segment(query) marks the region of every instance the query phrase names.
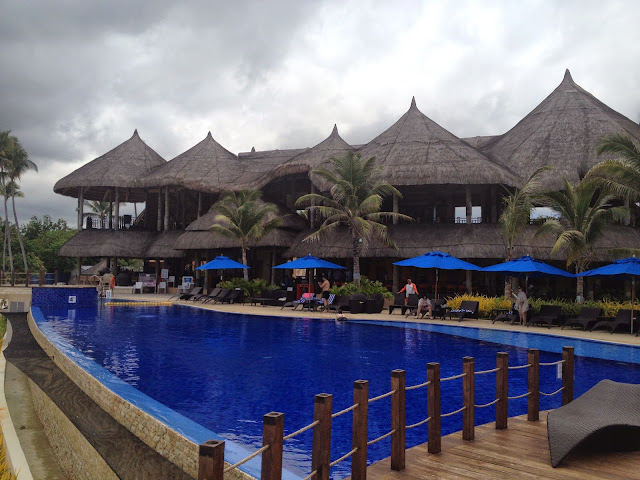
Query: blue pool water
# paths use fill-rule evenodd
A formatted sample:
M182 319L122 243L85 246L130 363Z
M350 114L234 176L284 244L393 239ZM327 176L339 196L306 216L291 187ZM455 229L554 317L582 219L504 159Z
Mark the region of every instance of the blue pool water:
M95 308L69 309L45 309L35 317L42 331L69 352L78 350L94 362L153 399L196 423L182 422L181 427L197 441L207 440L208 430L252 452L261 446L262 416L271 411L285 412L285 435L313 421L313 394L332 393L334 412L352 405L353 381L360 379L369 380L370 398L389 391L391 369L406 369L407 386L425 382L427 362L440 362L442 377L460 374L463 356L474 356L476 371L494 368L498 351L508 351L510 365L527 364L527 348L493 343L492 340L541 349L540 362L552 362L561 359L561 345L574 345L576 349L575 392L578 396L604 378L640 384L640 350L609 346L605 344L538 335L488 332L475 329L411 324L366 323L224 314L185 307L151 307L105 306L101 304ZM285 466L304 477L310 472L311 430L285 443ZM351 414L334 419L332 439L332 460L351 450ZM369 438L374 439L390 430L389 402L387 398L369 405ZM426 389L407 391L407 425L426 418ZM461 380L442 383L442 414L461 407ZM495 398L495 373L476 377L476 404L488 403ZM562 386L555 367L541 367L540 386L542 392L553 392ZM509 395L526 393L526 369L510 370ZM369 447L369 462L390 456L390 440L386 439ZM426 442L427 426L407 430L407 447ZM443 435L461 430L461 418L459 414L442 420ZM476 410L476 425L495 420L495 406ZM509 401L509 416L526 413L526 399ZM560 394L553 397L540 397L541 410L560 406ZM333 468L333 478L342 478L351 474L348 460ZM585 357L592 354L612 358L629 356L634 363ZM472 336L483 336L482 340L438 333L438 328ZM170 415L158 415L171 424Z

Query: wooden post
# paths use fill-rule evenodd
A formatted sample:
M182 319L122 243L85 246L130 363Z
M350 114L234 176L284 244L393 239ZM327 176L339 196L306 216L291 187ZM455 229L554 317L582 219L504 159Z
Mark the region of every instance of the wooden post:
M430 420L428 423L428 453L440 453L441 449L441 416L440 393L440 363L427 363L427 379L429 383L427 387L427 396L428 416Z
M396 431L391 436L391 470L400 471L405 468L405 449L406 427L405 402L406 386L405 371L398 369L392 371L391 382L391 389L396 392L391 395L391 429Z
M120 201L119 194L119 187L115 187L115 196L114 213L115 221L114 226L114 230L119 230L120 228L120 214L119 205Z
M41 268L40 272L39 273L39 286L43 286L45 282L45 273L44 269Z
M573 400L574 390L574 347L566 346L563 349L562 357L564 362L562 364L562 382L563 386L562 395L562 405L565 405L569 403Z
M284 413L276 412L271 412L263 416L263 446L269 445L268 449L262 453L261 480L280 480L282 475L282 460L283 442L284 420Z
M170 205L169 204L170 200L169 193L169 188L167 185L165 188L165 196L164 201L165 199L164 214L164 230L167 231L170 229L169 226L170 219L169 210Z
M496 365L499 370L496 373L496 398L498 399L496 405L496 429L506 429L508 422L508 353L502 352L497 352L497 363Z
M198 480L218 480L223 478L224 472L224 453L225 441L209 440L199 445L199 457Z
M539 349L528 349L528 364L530 365L528 369L528 389L529 393L528 400L528 421L539 421Z
M354 404L358 405L353 411L352 448L356 449L352 456L352 465L351 480L366 480L367 456L368 428L368 400L369 388L368 381L364 380L358 380L354 382Z
M312 461L312 470L317 472L314 479L319 480L329 480L330 470L331 427L332 425L332 395L323 393L315 395L314 402L314 421L320 422L313 428Z
M463 357L463 372L464 376L462 380L463 394L463 440L470 441L474 439L475 413L475 382L474 361L474 357Z
M28 269L25 274L26 275L25 280L25 286L28 287L29 287L30 275L30 273ZM54 283L55 285L55 282Z
M157 211L157 231L161 231L162 229L162 190L161 188L158 192Z
M197 218L201 218L199 217L202 216L202 192L198 192L198 201L197 214Z
M470 185L466 185L465 187L466 207L466 223L467 225L471 225L472 221L472 200L471 189Z
M59 282L59 274L58 270L55 270L54 273L54 283L56 286Z
M79 187L78 190L78 205L77 209L78 217L77 221L78 223L77 229L79 232L82 231L83 219L84 215L83 214L84 199L83 196L84 192L83 187Z

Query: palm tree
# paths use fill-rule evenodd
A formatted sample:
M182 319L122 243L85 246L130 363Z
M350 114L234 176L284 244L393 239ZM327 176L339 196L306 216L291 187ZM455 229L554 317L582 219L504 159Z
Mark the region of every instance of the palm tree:
M588 172L588 178L596 178L620 198L636 200L640 198L640 150L629 136L618 134L614 134L605 137L601 140L597 148L598 155L607 154L614 154L617 159L607 160L596 165Z
M266 203L261 200L261 192L257 190L244 190L236 192L229 192L223 193L218 201L210 209L218 212L210 229L212 232L237 239L240 244L242 252L242 263L247 264L247 252L250 242L257 242L280 224L280 219L277 215L278 209L276 205L270 203ZM248 281L248 271L244 269L244 279Z
M567 254L567 266L575 265L575 272L580 273L586 270L589 263L594 257L594 247L603 235L608 225L614 221L623 219L627 211L626 207L612 207L615 196L600 188L596 183L584 180L575 187L563 178L565 188L561 191L549 191L539 196L539 202L543 205L552 209L559 214L559 218L549 219L537 230L536 235L552 234L556 239L551 254L564 250ZM583 299L583 277L577 277L577 296Z
M359 153L349 152L342 157L329 159L333 166L333 170L318 168L312 171L332 185L328 195L311 193L298 198L297 206L307 206L325 220L318 230L306 237L304 241L314 241L331 234L341 225L346 225L351 233L354 283L360 284L360 257L362 248L375 236L388 246L395 247L393 241L388 237L386 225L381 222L385 219L399 218L411 221L411 217L397 213L380 211L384 197L390 195L402 196L396 188L380 179L380 168L375 166L375 156L363 161Z
M513 256L513 251L516 241L530 220L531 211L534 206L535 197L539 192L542 186L540 176L543 172L551 170L551 167L546 166L540 168L534 172L520 189L517 189L503 198L503 210L498 220L502 234L507 244L507 250L506 261L510 261ZM504 294L505 298L511 298L511 279L506 275Z
M21 233L15 203L15 196L24 197L23 193L19 191L18 179L19 181L23 174L31 170L38 172L37 164L30 160L27 153L17 139L15 139L14 147L9 155L6 173L8 181L6 194L7 193L11 199L16 229L24 264L25 274L28 268L27 258Z
M6 267L6 252L8 247L8 253L10 264L11 278L14 279L14 269L12 251L10 239L10 227L8 211L8 203L7 172L10 168L11 160L14 155L16 148L17 138L10 135L10 131L4 131L0 133L0 186L4 200L5 221L4 226L3 261L2 270L5 271Z
M84 215L87 216L91 215L92 213L97 215L100 220L101 228L105 228L105 220L109 214L111 206L111 203L106 201L85 201L85 204L90 211L91 212L85 212Z

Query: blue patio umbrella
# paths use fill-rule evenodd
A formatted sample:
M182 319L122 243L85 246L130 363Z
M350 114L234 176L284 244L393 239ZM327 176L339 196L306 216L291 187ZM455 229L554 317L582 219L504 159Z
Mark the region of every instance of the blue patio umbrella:
M632 282L631 305L631 334L633 331L633 319L635 295L635 276L640 274L640 259L633 257L616 260L614 263L580 273L578 276L603 276L630 275Z
M394 265L403 266L408 266L420 268L435 268L436 270L435 293L434 295L437 300L438 278L438 273L439 269L452 270L480 270L480 267L477 266L440 251L432 251L419 256L404 260L394 262Z
M307 255L307 256L279 265L272 267L275 269L344 269L347 268L327 261L311 255Z
M243 264L235 261L225 256L221 255L206 263L202 266L196 267L196 270L213 270L218 269L222 270L229 269L250 269L250 267Z
M576 278L576 275L561 269L557 268L535 259L528 255L526 255L513 260L490 266L481 269L481 271L502 273L506 274L510 274L514 276L525 275L525 285L528 286L528 282L529 276L554 275Z

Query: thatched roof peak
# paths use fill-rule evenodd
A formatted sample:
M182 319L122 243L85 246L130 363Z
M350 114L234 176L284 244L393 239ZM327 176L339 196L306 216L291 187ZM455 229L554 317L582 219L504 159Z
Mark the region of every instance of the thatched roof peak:
M79 188L83 186L86 190L84 196L85 200L108 200L109 193L114 187L129 188L134 188L138 186L137 180L150 171L166 163L167 162L141 139L136 129L129 139L59 180L54 187L54 192L73 197L77 197ZM145 198L142 192L139 196L133 192L128 201L141 201Z
M229 189L230 185L234 183L242 169L238 157L218 143L209 132L205 138L197 144L147 175L141 180L141 184L147 187L178 186L192 190L215 193Z
M602 160L596 153L597 144L603 136L616 133L628 135L636 141L640 143L640 129L637 124L609 107L574 82L568 69L562 81L551 94L509 131L484 145L482 149L491 159L519 173L523 179L528 178L534 171L543 166L550 165L555 169L546 174L545 183L550 188L562 188L562 178L563 174L570 182L578 182L590 168Z
M410 107L410 109L417 109L417 105L416 103L415 96L413 96L412 99Z
M517 177L507 169L491 161L482 154L423 114L418 108L414 97L408 110L395 124L358 150L364 158L376 157L378 164L382 166L384 178L393 185L453 184L501 184L514 185L518 183Z

